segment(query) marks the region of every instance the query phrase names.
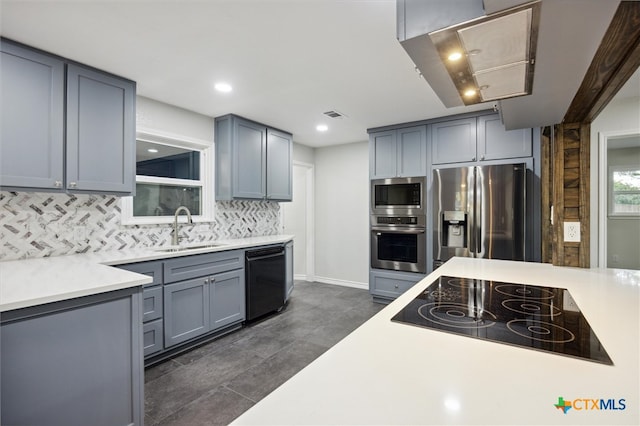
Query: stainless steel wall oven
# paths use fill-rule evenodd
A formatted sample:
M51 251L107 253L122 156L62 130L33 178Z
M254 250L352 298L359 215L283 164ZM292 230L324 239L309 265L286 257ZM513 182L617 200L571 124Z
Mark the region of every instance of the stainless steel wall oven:
M421 273L426 273L426 240L425 215L411 216L371 215L371 267L376 268Z

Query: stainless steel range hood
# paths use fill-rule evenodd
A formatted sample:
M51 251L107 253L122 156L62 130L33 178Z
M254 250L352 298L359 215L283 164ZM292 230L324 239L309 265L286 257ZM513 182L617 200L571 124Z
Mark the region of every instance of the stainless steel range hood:
M449 108L486 102L499 108L505 128L511 129L552 125L561 122L583 78L618 5L620 0L539 0L534 2L518 0L397 0L397 38L425 79L445 106ZM462 62L455 66L445 66L452 46L460 49ZM474 99L464 99L467 84L475 86L476 94ZM515 40L519 41L518 48L511 42ZM510 73L506 79L504 73Z

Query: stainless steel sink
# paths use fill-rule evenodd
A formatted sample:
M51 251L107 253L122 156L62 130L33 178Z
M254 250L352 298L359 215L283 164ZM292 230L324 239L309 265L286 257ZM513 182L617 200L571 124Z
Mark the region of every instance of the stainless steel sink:
M223 244L212 243L208 244L197 245L179 246L174 246L155 249L155 251L168 252L179 252L202 249L220 247L225 245Z

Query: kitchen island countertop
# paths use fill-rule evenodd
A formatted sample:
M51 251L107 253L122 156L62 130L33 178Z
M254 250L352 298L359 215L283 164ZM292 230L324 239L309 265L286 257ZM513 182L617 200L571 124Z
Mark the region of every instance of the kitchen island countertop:
M72 255L7 261L0 262L0 312L80 297L142 285L152 282L150 277L110 266L198 254L239 249L271 244L283 243L292 239L293 235L275 235L215 241L216 247L206 247L176 252L162 251L163 247L99 251L94 253L76 254Z
M409 424L635 424L640 424L640 271L556 267L546 264L462 258L453 258L412 288L237 419L234 424L242 425L259 424L386 425ZM390 319L441 275L482 279L567 289L613 361L613 366L537 350L508 345L395 322ZM560 402L573 404L566 410L557 408Z

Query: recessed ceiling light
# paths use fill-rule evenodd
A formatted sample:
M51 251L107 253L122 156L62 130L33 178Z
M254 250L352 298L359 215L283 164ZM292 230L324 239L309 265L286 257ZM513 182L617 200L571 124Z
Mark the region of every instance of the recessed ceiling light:
M232 91L232 87L230 84L223 82L219 82L214 85L215 90L220 91L218 92L228 93Z
M465 91L464 94L465 97L471 97L475 96L477 92L476 91L475 89L469 89Z
M456 61L462 58L462 54L459 52L452 52L448 57L449 60L452 61Z
M323 124L321 124L316 126L316 130L320 132L324 132L328 130L328 126Z
M157 153L158 151L158 150L154 148L150 148L146 150L150 153Z

